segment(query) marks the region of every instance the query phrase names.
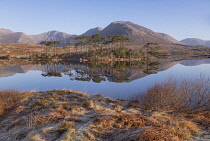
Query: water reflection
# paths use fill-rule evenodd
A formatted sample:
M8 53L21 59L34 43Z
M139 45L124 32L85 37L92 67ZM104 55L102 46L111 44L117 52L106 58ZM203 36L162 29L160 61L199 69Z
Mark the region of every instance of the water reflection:
M181 63L182 65L189 66L197 66L203 64L210 64L210 59L205 59L203 60L186 60Z
M152 61L148 63L135 61L131 62L96 62L92 63L66 62L49 63L45 64L42 61L42 64L31 65L21 66L14 66L0 67L0 89L16 89L24 91L33 90L40 91L44 91L56 89L70 89L78 91L85 92L91 94L96 94L101 93L107 96L115 98L126 98L133 94L145 91L149 87L153 85L157 82L163 82L167 80L172 76L179 80L186 79L199 78L201 73L205 73L205 77L210 77L210 71L209 73L210 65L210 59L205 60L190 60L185 61L181 60L160 60Z
M161 64L157 61L153 61L148 62L144 61L134 61L124 62L116 61L114 62L95 62L89 63L83 62L85 63L79 63L67 62L57 63L47 64L41 65L42 71L42 76L47 77L62 77L62 75L64 75L69 76L70 80L85 81L92 81L96 83L99 83L103 81L120 82L126 82L130 81L133 76L140 73L141 75L140 74L141 77L145 76L149 74L153 74L158 72L158 65Z

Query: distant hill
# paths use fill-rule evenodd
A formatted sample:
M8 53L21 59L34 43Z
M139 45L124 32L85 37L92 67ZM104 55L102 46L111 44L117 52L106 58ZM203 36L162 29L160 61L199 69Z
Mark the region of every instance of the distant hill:
M16 43L31 44L35 44L35 41L32 39L27 35L22 32L14 32L10 30L6 29L0 29L0 43L8 44L9 43Z
M64 43L66 43L69 39L69 37L74 37L78 35L67 34L69 33L60 32L55 30L51 31L50 31L36 35L28 35L37 43L35 44L39 44L41 41L52 41L59 40L63 42Z
M114 35L123 35L129 38L130 40L130 44L134 45L145 44L151 42L155 43L172 44L183 44L170 36L164 33L158 33L151 30L142 26L126 21L116 21L118 22L113 22L103 29L104 28L98 27L89 30L82 34L81 35L87 36L91 36L95 34L100 34L107 37ZM66 43L69 39L67 38L78 36L66 33L53 30L54 31L50 31L36 35L27 35L21 32L15 32L8 30L4 29L0 29L0 43L15 43L34 44L38 44L42 41L62 40L62 43Z
M205 46L210 47L210 40L204 40L196 38L189 38L179 41L187 45L198 46Z
M90 29L89 30L82 34L82 36L91 36L95 34L100 34L103 29L104 28L98 27Z

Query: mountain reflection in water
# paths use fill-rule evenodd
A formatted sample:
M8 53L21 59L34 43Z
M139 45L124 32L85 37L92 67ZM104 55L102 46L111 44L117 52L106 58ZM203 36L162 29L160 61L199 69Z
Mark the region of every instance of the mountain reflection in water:
M141 62L137 61L125 62L100 62L89 63L67 62L56 63L46 64L41 64L21 66L12 66L0 67L0 89L16 89L24 91L30 90L43 91L57 89L70 89L88 93L93 94L101 93L107 96L115 98L127 98L133 94L145 91L149 87L153 85L157 82L162 82L169 79L171 76L177 79L194 78L199 78L201 73L205 74L205 78L210 76L209 68L210 70L210 59L206 59L204 60L190 60L182 61L184 60L169 61L165 60L157 61Z

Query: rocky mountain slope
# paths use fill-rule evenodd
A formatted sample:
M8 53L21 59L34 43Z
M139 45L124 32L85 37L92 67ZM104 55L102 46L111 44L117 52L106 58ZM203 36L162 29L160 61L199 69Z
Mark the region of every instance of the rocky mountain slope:
M102 35L107 37L113 35L122 35L127 36L130 40L132 45L133 44L144 44L149 42L162 43L170 44L173 43L178 44L182 44L182 43L176 40L168 35L160 33L155 32L149 29L139 25L135 24L131 22L119 21L115 22L113 22L101 31L101 33Z
M197 46L205 46L210 47L210 40L203 40L195 38L189 38L179 41L181 42L188 45Z

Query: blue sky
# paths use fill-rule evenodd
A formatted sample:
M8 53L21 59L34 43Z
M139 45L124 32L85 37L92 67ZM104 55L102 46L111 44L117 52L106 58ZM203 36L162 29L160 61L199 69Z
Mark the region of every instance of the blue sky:
M210 0L102 0L31 0L0 0L0 28L4 28L19 32L24 32L27 34L37 34L52 30L57 30L72 34L82 34L87 30L98 26L103 28L112 22L117 21L130 21L148 28L154 31L166 33L179 40L186 38L198 38L206 40L210 40Z

